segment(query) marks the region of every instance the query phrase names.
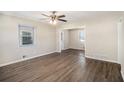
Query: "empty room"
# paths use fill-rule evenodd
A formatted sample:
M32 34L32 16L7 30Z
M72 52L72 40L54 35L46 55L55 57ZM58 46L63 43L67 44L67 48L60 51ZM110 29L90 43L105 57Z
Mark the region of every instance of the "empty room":
M123 46L124 48L124 12L114 11L55 11L1 11L0 14L0 82L123 82L124 74L124 59L123 55L124 51Z

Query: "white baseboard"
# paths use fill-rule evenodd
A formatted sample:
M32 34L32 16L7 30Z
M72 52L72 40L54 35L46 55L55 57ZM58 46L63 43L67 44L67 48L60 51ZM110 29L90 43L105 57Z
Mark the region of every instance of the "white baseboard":
M78 48L67 48L70 49L80 50L84 50L86 49Z
M0 67L12 64L24 61L28 60L42 56L50 54L57 52L58 51L54 51L52 52L51 52L39 55L31 57L30 57L23 59L18 60L6 63L0 64ZM109 60L98 58L93 57L89 56L85 56L85 57L93 59L105 61L114 63L118 63L118 62L113 60Z
M86 58L89 58L97 60L105 61L113 63L117 63L120 64L118 62L114 60L110 60L99 58L97 58L85 55Z
M27 58L14 61L2 64L0 64L0 67L6 66L12 64L25 61L28 60L39 57L50 54L55 53L57 51L52 51L54 52L51 52L39 55L30 57Z
M70 48L65 48L62 50L66 50Z

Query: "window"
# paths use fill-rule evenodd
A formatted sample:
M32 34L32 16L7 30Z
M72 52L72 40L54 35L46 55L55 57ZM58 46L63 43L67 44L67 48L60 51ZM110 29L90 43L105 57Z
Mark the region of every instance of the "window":
M20 46L31 45L33 45L34 41L34 37L33 39L34 35L34 28L32 27L19 25L19 33L20 41L19 39L20 43Z
M29 44L33 44L33 39L30 32L27 32L23 31L22 34L22 44L25 45Z
M84 41L84 33L85 32L81 31L79 33L79 39L80 41Z

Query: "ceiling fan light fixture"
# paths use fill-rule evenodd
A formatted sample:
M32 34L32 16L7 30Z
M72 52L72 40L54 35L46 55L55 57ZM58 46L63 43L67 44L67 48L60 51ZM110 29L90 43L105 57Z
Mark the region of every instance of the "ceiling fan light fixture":
M59 21L63 22L67 22L68 21L62 18L67 17L64 15L59 15L55 14L58 13L56 11L52 11L52 14L51 15L41 14L44 16L48 18L49 19L49 23L53 25L56 25Z
M50 20L50 24L56 25L57 23L57 21L55 20Z

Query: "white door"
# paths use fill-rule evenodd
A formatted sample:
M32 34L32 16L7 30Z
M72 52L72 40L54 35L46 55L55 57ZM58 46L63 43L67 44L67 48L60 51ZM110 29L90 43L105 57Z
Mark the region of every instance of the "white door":
M61 50L64 50L64 32L61 32Z

